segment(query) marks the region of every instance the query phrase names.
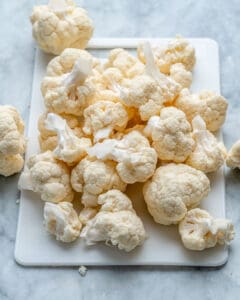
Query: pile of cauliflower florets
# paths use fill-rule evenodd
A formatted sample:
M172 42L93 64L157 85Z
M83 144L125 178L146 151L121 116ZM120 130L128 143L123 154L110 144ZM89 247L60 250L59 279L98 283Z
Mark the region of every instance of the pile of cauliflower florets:
M139 182L143 183L143 193L147 208L155 222L164 225L178 224L182 241L185 247L192 250L202 250L220 244L228 244L234 237L234 229L231 221L224 219L216 219L203 209L197 208L210 191L210 182L206 174L217 171L226 161L230 168L240 167L240 142L236 143L228 154L223 144L218 141L214 134L224 123L228 104L224 97L211 91L201 91L195 94L190 92L194 66L196 61L194 48L185 39L178 37L164 46L151 48L149 43L144 43L138 46L138 58L123 49L113 49L104 64L84 49L93 31L92 23L84 10L75 6L71 0L51 0L48 5L35 7L31 19L33 26L33 34L40 48L47 52L59 55L49 62L41 87L46 110L38 120L40 153L34 155L28 159L24 172L20 175L19 188L37 192L45 203L44 208L44 223L47 230L62 242L71 242L80 237L89 245L101 242L116 246L121 250L130 251L143 243L147 237L142 220L137 215L129 198L125 193L128 185ZM20 171L23 165L22 155L25 149L25 140L23 136L23 122L15 109L7 106L0 106L0 174L7 176ZM80 201L82 206L79 216L75 204Z

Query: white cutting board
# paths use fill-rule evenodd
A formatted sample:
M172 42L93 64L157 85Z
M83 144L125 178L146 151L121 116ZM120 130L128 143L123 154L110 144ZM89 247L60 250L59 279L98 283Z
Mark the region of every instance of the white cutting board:
M67 266L90 265L157 265L190 266L218 266L224 264L228 257L228 249L220 246L200 252L195 252L187 250L183 247L178 233L177 226L164 226L156 224L148 213L142 196L140 183L128 187L128 193L133 201L134 208L143 221L146 231L149 236L143 246L137 248L129 254L101 244L89 247L85 246L84 241L80 240L70 244L64 244L57 241L43 229L43 203L38 195L28 191L21 192L19 217L15 250L15 258L18 263L29 266ZM207 39L189 39L190 43L195 47L196 51L197 62L194 71L194 78L191 90L195 92L206 88L220 93L219 62L218 46L215 41ZM40 84L45 72L47 64L51 57L37 50L35 61L28 135L28 147L25 159L39 151L38 146L38 138L37 121L39 116L44 110L43 100L40 91ZM223 168L211 177L211 191L208 197L202 203L201 207L207 209L214 217L225 217L225 197ZM92 49L108 49L116 47L135 48L140 39L94 39L88 47ZM167 42L167 39L148 39L151 43Z

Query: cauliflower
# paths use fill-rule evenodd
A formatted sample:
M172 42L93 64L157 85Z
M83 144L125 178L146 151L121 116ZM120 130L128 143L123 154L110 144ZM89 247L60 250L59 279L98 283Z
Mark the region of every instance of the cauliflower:
M235 142L229 151L227 155L226 163L228 167L233 169L236 168L240 168L240 141Z
M202 118L198 114L192 121L193 132L193 136L195 140L195 148L186 161L186 163L194 168L202 171L206 173L217 171L224 163L226 156L226 150L223 144L218 142L214 135L206 129L206 125Z
M177 64L172 65L170 69L170 77L174 80L181 85L182 89L184 88L188 88L191 86L192 82L192 74L190 71L186 70L185 66L181 63L177 63Z
M205 122L207 129L214 132L218 130L222 125L224 123L228 104L225 98L213 92L209 91L203 91L198 94L190 94L189 89L183 89L180 93L179 97L176 99L175 104L176 107L185 112L185 113L190 123L196 115L200 115Z
M34 155L30 157L27 163L27 168L21 175L19 181L19 189L27 190L31 190L35 192L40 194L42 200L48 202L52 202L57 203L63 201L67 201L71 202L73 200L74 194L70 184L70 172L64 163L56 159L51 151L48 151L43 153Z
M96 142L102 139L109 137L113 132L114 130L123 131L127 125L128 121L128 114L127 112L121 103L116 103L109 101L100 101L93 104L84 110L85 123L84 124L83 130L85 134L94 136L94 141Z
M130 78L140 75L144 73L144 64L141 63L136 57L132 56L129 52L125 50L120 48L116 48L111 51L110 52L108 59L105 65L105 69L112 68L116 68L120 70L123 76L123 77Z
M118 189L122 191L126 190L126 185L120 178L116 170L116 164L111 161L104 161L87 158L86 156L79 164L73 168L71 175L71 182L73 189L77 192L81 192L82 194L81 200L85 207L92 207L97 205L97 199L98 195L103 193L111 189Z
M53 152L56 157L60 160L64 161L69 165L73 165L80 161L83 157L87 155L86 151L92 144L90 139L85 137L79 138L72 131L67 124L66 120L63 119L59 116L53 113L49 113L45 121L45 125L48 130L51 130L56 132L58 136L58 144Z
M122 140L112 139L107 139L100 143L95 144L93 147L88 149L89 156L94 157L105 160L107 159L116 161L118 163L116 168L119 175L123 182L130 184L137 182L144 182L151 177L154 173L156 167L157 161L157 155L155 150L151 148L149 142L139 131L134 130L123 136Z
M81 211L79 215L79 219L82 224L85 225L86 225L88 221L94 217L97 213L98 212L97 208L88 207L84 207Z
M176 164L172 163L159 167L156 171L152 179L144 184L143 191L144 198L148 208L148 210L156 222L165 225L177 224L184 218L188 209L198 206L200 201L208 195L210 188L210 182L206 175L202 172L184 164Z
M41 49L46 52L58 55L66 48L78 48L82 49L85 48L93 33L93 25L92 21L88 16L85 10L76 6L74 2L70 0L50 0L48 5L35 6L31 15L32 31L33 36Z
M152 145L156 151L158 155L159 159L169 161L180 162L184 162L191 152L194 145L194 141L191 136L191 126L187 120L185 114L181 111L173 107L167 107L162 109L159 116L154 116L150 118L147 125L144 130L145 134L153 140Z
M92 71L93 59L89 53L83 50L67 48L63 51L60 56L56 57L48 63L47 73L43 80L41 87L42 94L44 98L45 104L48 111L60 114L64 113L79 116L83 115L83 110L87 107L88 103L93 96L95 91L95 88L89 77Z
M53 151L57 146L58 142L58 138L56 132L51 130L46 129L45 121L47 117L48 113L44 113L39 117L38 124L38 129L40 133L39 138L38 136L40 147L42 152L49 150ZM66 114L62 114L59 116L66 120L67 124L72 130L75 135L80 138L84 135L83 134L81 127L81 121L75 116Z
M24 160L22 156L20 154L10 155L5 155L0 153L0 175L2 175L6 177L12 175L16 173L19 173L22 169L24 164Z
M99 196L98 199L98 204L101 205L100 211L96 215L96 216L89 220L83 229L80 236L85 239L87 245L92 245L98 242L104 241L108 245L110 244L118 247L118 249L127 251L128 252L132 250L136 247L143 244L146 238L145 230L142 222L134 210L130 199L123 193L117 190L111 190L106 193Z
M149 43L145 43L144 48L145 56L147 61L145 70L145 74L136 77L131 80L124 81L124 86L120 86L115 83L114 88L119 92L119 97L127 106L134 107L139 109L140 116L143 121L148 120L151 116L159 114L165 103L171 103L176 97L180 91L180 85L171 78L164 75L160 73L157 67L154 62L152 51Z
M0 105L0 154L8 155L23 154L25 151L26 142L24 136L24 124L22 119L15 107L4 105Z
M191 71L195 64L196 60L194 47L189 44L188 41L181 37L177 37L176 39L172 40L165 46L157 46L153 47L153 52L156 63L160 71L161 72L168 75L170 74L170 70L172 65L179 63L183 64L187 71ZM141 61L145 64L145 58L143 54L143 48L141 44L138 48L138 56Z
M200 251L209 248L216 246L216 244L227 245L233 240L234 236L234 226L230 220L222 219L216 219L211 216L207 211L197 208L187 211L185 218L180 222L179 227L179 232L181 236L183 244L187 249Z
M55 235L57 240L67 243L72 242L78 238L80 234L80 232L82 225L75 210L74 209L71 203L67 202L62 202L57 204L53 203L46 202L44 206L44 224L47 231L52 234Z

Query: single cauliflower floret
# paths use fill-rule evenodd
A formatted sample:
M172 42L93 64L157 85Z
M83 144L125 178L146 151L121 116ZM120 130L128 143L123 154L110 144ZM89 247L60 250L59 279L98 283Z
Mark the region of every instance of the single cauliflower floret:
M140 75L144 73L144 64L143 64L135 57L125 50L120 48L117 48L110 51L108 59L105 65L105 68L115 68L119 69L122 73L123 77L130 78Z
M207 129L214 132L218 130L222 125L224 123L228 104L225 98L213 92L209 91L203 91L198 94L190 94L189 89L183 89L180 93L179 97L176 100L174 105L185 113L190 123L196 115L200 115L205 122Z
M238 142L235 142L227 154L227 156L226 163L228 167L233 169L238 168L240 168L240 141L236 141Z
M97 196L111 189L118 189L122 191L126 190L126 185L120 178L116 170L116 163L109 161L104 162L100 160L96 160L85 157L79 164L73 168L71 176L71 182L73 189L77 192L81 192L82 194L81 200L85 207L93 207L97 205Z
M70 172L67 166L62 162L56 159L54 155L51 151L48 151L43 153L31 156L27 163L27 168L21 175L19 181L19 189L27 190L31 190L35 192L40 194L42 200L48 202L52 202L57 203L63 201L67 201L71 202L73 200L74 194L70 184Z
M158 155L159 159L169 161L180 162L184 162L189 155L192 151L194 145L194 141L191 135L191 125L187 120L185 114L181 111L173 107L167 107L162 109L159 116L154 116L150 118L147 125L144 130L145 134L153 140L152 145L156 151Z
M74 2L70 0L50 0L48 5L35 6L31 15L32 31L33 36L41 49L48 53L58 55L66 48L78 48L82 49L85 48L93 33L93 25L92 21L88 16L86 10L76 6Z
M97 208L88 207L84 207L81 211L79 215L79 218L80 222L84 225L86 225L89 220L93 218L97 214L98 210Z
M72 242L78 238L80 234L80 232L82 225L75 210L74 209L71 203L67 202L63 202L56 204L47 202L44 206L44 224L47 231L52 234L55 235L57 240L67 243Z
M207 196L210 190L210 182L206 175L200 171L183 164L176 164L172 163L167 165L159 167L156 171L152 179L145 183L143 190L144 198L148 208L149 213L153 216L155 222L165 225L177 224L185 217L187 210L197 206L203 198Z
M45 121L45 125L48 130L51 130L56 132L58 136L58 143L56 147L53 152L56 158L65 162L69 165L73 165L77 163L84 157L87 155L87 149L93 144L89 138L81 137L83 138L78 138L67 124L66 120L55 114L49 113Z
M94 141L96 142L102 139L107 138L116 130L119 131L123 131L127 125L128 121L128 114L124 107L121 103L116 103L109 101L100 101L93 104L84 110L85 123L84 124L83 130L85 134L94 136Z
M0 105L0 154L8 155L23 154L25 149L26 142L24 136L24 124L22 119L15 107L4 105Z
M128 106L138 108L141 119L144 121L148 120L151 116L158 115L163 107L165 103L171 103L176 97L180 91L180 85L171 78L164 75L160 73L157 67L154 62L152 51L149 43L144 43L144 52L146 60L145 74L136 77L131 80L126 80L123 82L124 86L121 86L115 83L113 87L119 94L119 98Z
M0 153L0 175L7 176L5 177L18 173L22 170L24 164L24 160L22 156L20 154L10 155L5 155Z
M195 65L196 59L194 46L190 45L188 41L181 37L177 37L169 42L168 44L163 46L159 45L153 46L153 52L156 63L160 71L165 74L170 74L170 70L172 65L179 63L183 64L187 71L191 71ZM143 48L141 44L138 48L138 56L141 61L145 63L145 58L143 52Z
M179 232L181 236L182 241L184 245L187 249L201 251L207 248L215 247L216 244L227 245L234 239L235 232L234 231L234 227L231 221L226 219L216 219L211 216L207 211L197 208L187 211L185 218L180 222L179 227Z
M174 80L181 85L182 89L184 88L188 88L191 86L192 82L192 75L191 71L188 71L182 63L178 63L173 65L172 65L170 69L170 77Z
M95 144L93 147L88 149L89 156L104 160L113 160L118 162L116 169L119 175L123 182L130 184L137 182L144 182L148 179L153 175L156 168L157 160L157 155L155 150L151 148L148 140L138 131L134 130L123 136L122 140L112 139L107 139L100 143Z
M39 138L38 136L40 148L42 152L49 150L53 151L57 146L58 142L58 138L56 132L51 130L48 130L45 125L45 121L47 117L48 113L43 113L39 118L38 122ZM62 114L59 116L66 120L67 124L72 130L75 135L80 138L83 137L83 133L81 127L81 122L77 116L70 115L66 114Z
M223 144L217 141L216 137L209 131L206 129L206 125L203 119L199 115L194 118L192 122L193 132L193 137L195 141L195 147L190 155L186 161L186 163L194 168L202 171L206 173L217 171L224 163L227 154L225 148Z
M59 57L57 57L50 61L47 68L47 73L43 80L41 87L42 94L44 98L45 104L48 111L60 114L64 113L79 116L83 115L83 110L87 107L88 103L93 96L95 91L95 89L89 77L92 71L93 59L89 53L83 50L69 48L64 50Z
M99 196L98 199L98 204L102 205L99 212L97 213L95 217L89 220L81 233L81 237L85 239L87 245L92 245L98 242L105 242L107 246L110 244L118 247L118 249L127 251L128 252L132 250L136 247L143 244L146 238L145 230L142 222L134 210L130 199L123 193L117 190L111 190L106 193Z

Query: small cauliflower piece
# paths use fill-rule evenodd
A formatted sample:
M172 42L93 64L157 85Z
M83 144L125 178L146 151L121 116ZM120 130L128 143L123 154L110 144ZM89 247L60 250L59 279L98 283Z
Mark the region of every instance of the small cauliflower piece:
M231 148L227 154L227 156L226 163L228 167L233 169L238 168L240 168L240 141L238 141L234 143Z
M70 47L84 49L93 33L93 25L92 21L88 16L87 11L77 6L72 0L50 0L48 5L34 6L31 17L32 29L32 34L38 45L43 51L57 55L58 55L65 49Z
M130 199L123 193L117 190L111 190L106 193L99 196L98 199L98 204L101 205L100 211L97 213L95 217L89 220L83 229L80 236L86 241L87 245L92 245L98 242L105 242L107 246L110 244L118 247L118 249L127 251L127 252L131 251L138 246L143 244L146 238L145 230L142 222L134 210Z
M128 122L128 114L124 107L121 103L116 103L109 101L100 101L91 105L84 110L85 123L84 124L83 130L85 134L94 136L94 141L96 142L102 139L108 138L115 130L119 131L123 131L126 127Z
M6 105L0 105L0 154L8 155L23 154L25 151L26 141L24 137L24 124L22 119L15 107Z
M56 159L54 155L51 151L48 151L43 153L31 156L27 162L27 167L21 175L19 181L19 189L26 190L30 190L40 194L42 200L48 202L58 203L59 202L66 201L70 202L73 200L74 194L70 184L70 172L67 166L62 162Z
M155 222L165 225L177 224L185 217L187 210L197 206L203 198L207 196L210 190L210 182L206 175L202 172L184 164L176 164L172 163L159 167L156 171L152 179L144 184L143 191L144 198L149 212L153 217Z
M194 142L191 135L191 125L187 120L185 114L181 111L173 107L167 107L162 109L159 116L154 116L150 118L147 125L144 130L145 134L153 140L152 145L156 151L159 159L167 161L184 162L192 151L193 150Z
M47 73L42 82L41 89L47 110L59 114L71 114L76 116L80 116L83 114L83 110L87 107L88 103L95 92L95 88L89 77L92 71L94 59L87 51L69 48L63 51L60 56L56 57L48 63Z
M116 163L109 161L104 161L92 159L86 157L76 166L72 169L71 178L71 182L73 189L77 192L81 192L82 194L81 200L85 207L92 207L97 206L97 199L99 195L111 189L118 189L122 191L126 190L126 185L121 179L118 174L116 170Z
M170 77L174 80L181 85L182 89L184 88L188 88L191 86L192 82L192 73L186 69L184 65L182 63L178 63L173 65L172 65L170 69Z
M156 63L160 71L165 74L170 75L170 70L172 65L179 63L183 64L187 71L191 71L195 64L196 60L194 47L185 39L177 36L176 38L172 40L165 46L153 46L153 52ZM141 61L145 63L145 58L143 52L143 48L141 44L138 48L138 56Z
M153 175L156 168L157 160L157 154L155 150L151 148L149 142L138 130L134 130L123 136L121 140L113 139L107 139L100 143L95 144L94 146L88 149L89 156L104 160L113 160L118 163L116 168L119 175L123 182L128 184L132 184L136 182L144 182L148 179Z
M50 234L55 235L56 239L63 242L67 243L72 242L78 238L80 234L80 232L82 225L75 210L74 209L71 203L67 202L62 202L57 204L48 202L46 202L44 206L44 224L46 229Z
M185 218L180 222L179 227L179 231L183 243L186 248L192 250L201 251L207 248L215 247L217 243L218 244L223 245L228 245L234 238L235 233L234 231L234 227L231 221L226 219L220 219L214 218L206 211L202 209L196 208L187 212Z
M124 78L132 78L136 76L140 75L144 73L144 64L141 63L137 58L132 55L127 51L121 48L117 48L110 51L108 59L105 65L105 69L112 68L116 68L120 70Z
M22 156L20 154L10 155L5 155L0 153L0 175L7 177L20 172L22 169L24 164L24 160Z
M97 208L88 207L84 207L81 211L79 215L79 219L81 223L81 224L86 225L89 220L93 218L97 214L98 210Z
M193 133L193 137L195 140L195 147L190 155L186 161L186 163L194 168L202 171L206 173L213 172L217 171L224 163L227 154L225 148L223 144L217 141L216 137L209 131L206 129L206 125L203 119L198 115L192 121Z
M91 147L92 143L90 139L85 137L79 138L77 137L67 124L66 120L55 114L49 113L45 121L45 125L48 130L51 130L56 132L58 136L58 143L56 147L53 152L58 159L63 161L69 165L73 165L77 163L84 157L87 155L87 148Z
M221 127L225 120L228 104L225 98L213 92L209 91L203 91L197 94L190 94L189 89L183 89L180 93L179 97L176 100L174 104L177 108L183 111L186 115L189 122L192 122L193 118L198 115L205 121L207 129L212 132L216 131Z

